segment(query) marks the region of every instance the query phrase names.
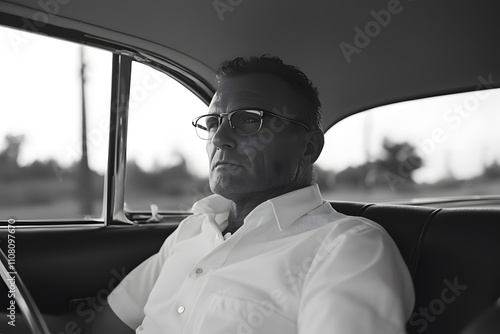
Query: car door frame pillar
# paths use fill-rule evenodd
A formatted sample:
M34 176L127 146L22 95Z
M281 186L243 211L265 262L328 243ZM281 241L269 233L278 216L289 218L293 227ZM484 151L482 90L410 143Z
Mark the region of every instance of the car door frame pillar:
M124 202L126 161L126 151L128 118L131 76L132 58L129 56L118 52L113 54L112 77L111 109L110 116L110 132L109 141L108 164L105 181L103 216L105 220L105 224L109 226L112 223L120 223L133 224L126 216L124 212Z

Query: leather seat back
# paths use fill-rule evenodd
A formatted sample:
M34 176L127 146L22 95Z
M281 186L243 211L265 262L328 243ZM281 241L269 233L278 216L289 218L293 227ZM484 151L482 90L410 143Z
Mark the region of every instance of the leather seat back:
M500 296L500 209L439 209L402 205L386 205L357 203L331 202L332 207L338 211L346 214L362 216L372 220L384 227L394 240L408 266L414 282L416 297L414 312L408 322L407 331L411 334L424 333L429 334L458 333L481 312L491 306Z

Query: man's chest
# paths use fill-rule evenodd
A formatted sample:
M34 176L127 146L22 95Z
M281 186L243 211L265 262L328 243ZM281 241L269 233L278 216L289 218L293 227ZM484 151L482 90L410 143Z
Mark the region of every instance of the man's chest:
M262 322L261 326L277 323L295 325L300 295L300 288L313 261L314 255L320 242L308 241L304 235L272 240L263 240L251 236L244 238L219 241L206 235L200 235L178 243L174 252L165 262L161 273L146 305L146 312L153 316L163 314L163 321L169 321L169 325L176 323L180 326L198 326L196 329L217 327L219 322L226 324L228 319L240 319L238 323L258 323Z

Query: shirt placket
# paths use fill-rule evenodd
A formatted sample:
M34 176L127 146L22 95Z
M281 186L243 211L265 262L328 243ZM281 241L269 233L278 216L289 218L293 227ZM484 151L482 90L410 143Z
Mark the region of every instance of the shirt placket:
M199 316L198 312L203 312L203 310L198 310L199 300L202 296L206 285L210 277L211 273L221 267L226 261L229 255L238 242L239 238L232 237L225 241L215 221L215 215L211 214L207 214L208 222L212 225L215 230L216 246L211 252L204 257L193 267L184 281L177 298L175 308L180 321L182 325L182 333L193 333L193 329L196 325L196 320Z

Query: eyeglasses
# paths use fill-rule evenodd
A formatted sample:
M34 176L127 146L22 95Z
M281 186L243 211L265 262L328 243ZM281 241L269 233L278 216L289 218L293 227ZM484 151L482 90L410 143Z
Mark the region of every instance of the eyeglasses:
M302 126L308 130L311 130L308 126L302 123L275 113L263 110L255 109L238 109L228 113L214 114L208 114L197 117L192 122L198 136L204 140L211 140L222 123L223 117L227 117L230 126L237 135L248 136L256 133L261 129L263 121L263 116L268 115L288 121Z

